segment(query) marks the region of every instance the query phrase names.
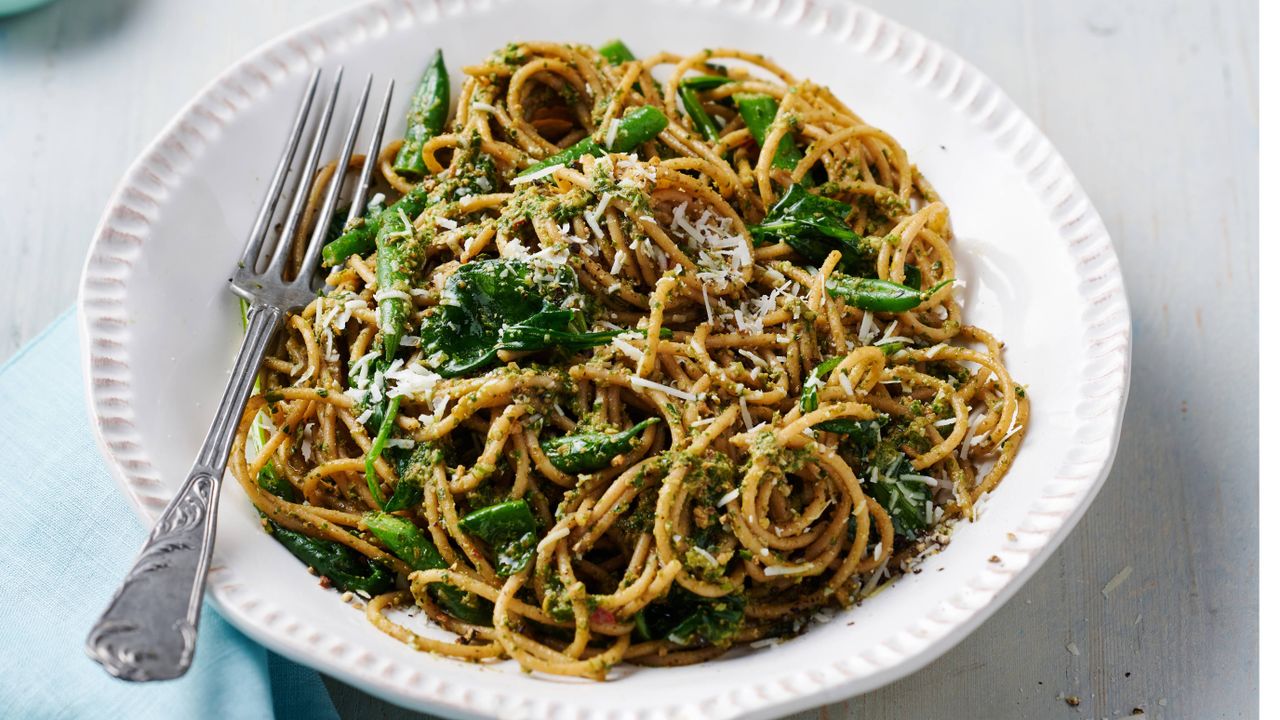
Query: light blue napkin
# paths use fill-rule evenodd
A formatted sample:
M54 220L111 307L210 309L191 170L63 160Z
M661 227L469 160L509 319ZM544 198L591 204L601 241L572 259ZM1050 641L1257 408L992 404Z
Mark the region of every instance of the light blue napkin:
M319 674L272 654L246 637L206 606L193 666L185 678L161 683L135 684L113 679L83 653L84 638L130 565L146 533L110 478L94 442L87 419L73 311L68 311L0 368L0 576L0 718L148 719L153 718L338 719Z

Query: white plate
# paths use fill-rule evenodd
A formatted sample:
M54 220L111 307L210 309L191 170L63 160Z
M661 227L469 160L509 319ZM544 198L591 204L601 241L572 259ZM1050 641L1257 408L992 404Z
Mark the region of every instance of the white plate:
M924 666L973 630L1021 585L1066 535L1100 488L1114 455L1128 383L1130 320L1117 258L1096 212L1053 147L997 87L951 52L861 7L836 0L591 2L587 0L410 2L383 0L336 14L278 39L242 60L201 92L130 168L107 208L86 261L79 302L84 367L98 440L112 472L144 518L152 519L184 476L217 402L240 332L236 303L224 287L307 74L315 64L344 65L353 79L370 71L410 88L434 47L441 47L454 70L515 38L596 42L620 35L640 53L731 46L766 52L795 73L829 85L860 114L897 137L952 208L967 319L1007 341L1009 370L1030 388L1035 418L1013 470L986 506L979 523L959 527L950 548L872 600L790 643L684 669L626 669L615 682L592 683L526 675L511 663L485 668L416 652L377 631L260 530L253 510L233 482L224 497L210 591L222 614L244 632L276 651L400 704L452 716L588 718L774 716L865 692Z

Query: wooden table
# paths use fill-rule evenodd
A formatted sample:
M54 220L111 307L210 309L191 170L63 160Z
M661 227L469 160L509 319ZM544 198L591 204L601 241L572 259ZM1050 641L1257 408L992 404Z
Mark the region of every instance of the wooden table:
M989 73L1040 124L1080 177L1113 234L1125 271L1134 320L1133 380L1121 448L1109 481L1080 526L1023 590L979 630L927 669L869 695L801 715L805 718L1117 718L1143 708L1146 718L1257 717L1257 507L1258 87L1257 5L1248 0L1120 3L1109 0L989 0L979 3L871 0L868 4L948 45ZM73 301L82 256L106 197L129 162L193 92L248 49L342 1L224 0L211 4L156 0L62 0L45 9L0 22L0 252L7 280L0 287L0 357L6 357ZM344 718L413 716L331 680L332 694ZM1127 567L1132 573L1106 596L1101 589Z

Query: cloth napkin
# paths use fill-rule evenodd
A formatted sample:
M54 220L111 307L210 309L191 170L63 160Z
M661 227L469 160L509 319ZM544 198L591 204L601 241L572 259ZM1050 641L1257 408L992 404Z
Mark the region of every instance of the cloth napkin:
M151 719L189 718L337 720L337 714L318 673L274 655L241 634L209 607L204 608L194 664L183 679L139 684L114 679L84 654L83 641L145 539L146 531L112 481L93 440L87 415L73 311L68 311L0 368L0 579L0 718Z

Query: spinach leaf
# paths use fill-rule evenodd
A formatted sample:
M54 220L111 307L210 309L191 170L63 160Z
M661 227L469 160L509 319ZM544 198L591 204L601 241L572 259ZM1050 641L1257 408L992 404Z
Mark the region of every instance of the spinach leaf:
M923 280L921 270L915 265L909 263L904 266L904 280L903 284L913 289L917 290L921 289Z
M651 604L636 618L636 628L641 639L665 638L680 645L700 644L711 645L723 645L730 642L741 626L744 618L745 598L737 594L716 598L704 598L696 595L676 586L664 601Z
M658 418L649 418L624 431L613 434L597 432L587 432L550 439L542 442L541 447L554 467L564 472L572 474L590 472L607 467L614 457L630 450L635 446L635 439L648 427L660 421Z
M383 509L388 513L404 510L422 504L424 488L427 474L433 466L440 461L441 455L433 443L425 442L415 445L411 453L401 461L397 462L398 483Z
M875 482L870 483L871 492L876 501L883 506L890 515L896 532L910 538L914 538L917 532L926 529L929 521L925 513L926 502L931 498L931 492L926 483L918 480L904 479L904 475L910 476L912 468L905 455L899 452L883 467L877 465L878 475Z
M310 537L268 520L268 530L277 541L305 564L313 568L322 576L327 577L338 590L360 592L372 596L386 591L394 587L394 575L379 563L371 561L360 553L334 541Z
M536 523L531 510L526 501L522 499L489 506L468 514L459 521L459 525L463 530L484 540L495 552L498 575L505 577L523 571L532 559L537 544Z
M258 473L257 480L260 488L286 501L296 503L302 501L301 494L296 487L278 472L273 461L268 461Z
M861 276L870 274L875 253L873 248L850 228L845 219L853 211L850 205L812 193L794 183L769 211L761 223L750 228L753 240L758 244L764 240L783 241L810 263L821 264L833 249L841 251L841 259L837 267L848 274Z
M861 454L869 451L878 443L880 423L875 420L855 420L847 418L838 418L815 424L815 428L826 431L849 435L855 450ZM804 412L812 412L818 408L818 396L821 389L826 383L826 379L846 356L837 356L824 361L814 368L803 383L801 397L801 407Z
M453 377L485 368L494 361L499 350L530 351L552 349L578 350L603 344L622 331L586 332L587 322L581 310L564 306L579 293L576 275L568 266L540 267L524 260L505 258L466 263L447 279L438 308L424 322L422 330L425 354L434 370L444 377Z

